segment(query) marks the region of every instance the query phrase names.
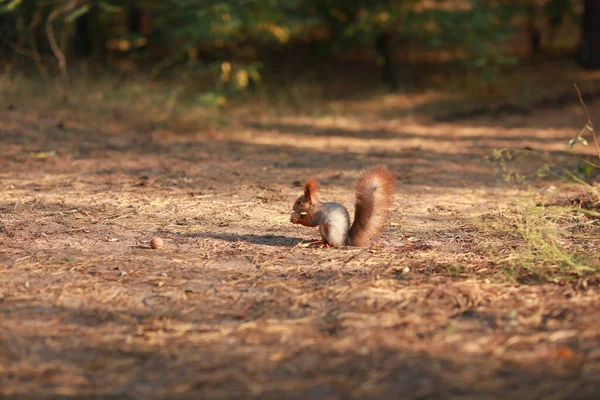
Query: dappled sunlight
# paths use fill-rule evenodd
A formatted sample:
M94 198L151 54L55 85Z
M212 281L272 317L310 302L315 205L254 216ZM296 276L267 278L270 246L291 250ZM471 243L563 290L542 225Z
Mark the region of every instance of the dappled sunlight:
M305 148L313 148L319 150L361 151L391 149L398 151L411 148L421 148L425 150L449 154L474 153L481 154L482 150L508 147L521 148L528 146L541 150L558 151L567 149L569 140L578 129L503 128L499 127L467 127L456 124L441 124L391 123L373 125L369 124L366 130L360 123L346 119L328 123L322 121L313 125L307 125L290 122L283 124L276 123L272 125L261 123L253 126L252 135L241 136L239 140L259 144L283 144ZM592 155L594 149L589 149Z
M320 399L597 398L600 387L600 253L600 169L592 125L600 126L600 34L593 26L600 13L591 0L490 2L465 0L385 1L256 0L250 1L106 0L0 1L0 399ZM375 227L378 236L356 241Z

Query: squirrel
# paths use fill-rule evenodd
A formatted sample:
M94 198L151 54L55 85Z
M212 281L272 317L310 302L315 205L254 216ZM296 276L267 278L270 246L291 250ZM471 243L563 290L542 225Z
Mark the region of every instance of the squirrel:
M384 166L373 166L364 171L360 176L356 184L356 198L354 222L350 227L350 214L342 204L331 202L322 203L315 197L318 185L316 180L312 178L306 181L304 188L304 195L300 196L294 204L290 220L292 223L312 227L318 226L324 245L336 247L347 245L354 246L367 246L376 238L387 223L389 218L389 208L393 200L395 181L393 174Z

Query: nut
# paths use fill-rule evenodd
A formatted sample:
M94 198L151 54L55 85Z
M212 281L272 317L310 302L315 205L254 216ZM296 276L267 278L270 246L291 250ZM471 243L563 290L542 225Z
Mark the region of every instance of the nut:
M159 237L155 237L150 240L150 245L153 249L157 249L162 248L164 244L163 240Z

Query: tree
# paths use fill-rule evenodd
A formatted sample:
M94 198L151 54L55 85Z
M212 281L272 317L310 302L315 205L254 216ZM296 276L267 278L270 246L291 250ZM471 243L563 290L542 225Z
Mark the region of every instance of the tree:
M340 49L360 49L378 62L382 81L394 90L402 80L396 64L399 53L410 47L433 53L453 52L461 57L459 61L466 67L482 72L485 79L490 80L496 70L504 65L516 62L510 42L518 24L528 17L533 49L539 49L542 42L536 21L543 12L554 32L566 17L578 17L577 0L475 0L453 1L385 0L123 0L0 0L0 46L20 50L20 55L34 55L37 62L51 63L54 57L62 60L62 69L76 59L91 59L96 66L118 51L120 59L146 60L153 72L170 71L175 65L214 70L216 77L221 76L221 67L229 65L242 79L250 65L255 65L250 74L258 77L257 67L270 62L276 48L291 52L297 42L309 42L333 55ZM600 15L600 0L582 0L584 7L580 59L587 67L600 67Z
M582 32L581 41L580 60L585 67L597 69L600 68L600 2L597 0L583 0L584 8L581 26L582 26L581 31Z

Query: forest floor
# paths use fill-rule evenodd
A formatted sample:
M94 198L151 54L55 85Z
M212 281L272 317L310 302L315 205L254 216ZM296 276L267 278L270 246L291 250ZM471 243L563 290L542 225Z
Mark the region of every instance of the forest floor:
M119 399L228 398L292 399L543 398L596 398L600 388L600 329L599 220L572 208L600 209L594 186L565 180L584 154L593 155L593 145L568 152L568 143L587 122L575 94L566 104L534 107L522 112L439 119L417 109L442 97L436 92L389 95L315 103L308 109L286 108L259 96L244 107L232 106L212 119L177 113L173 102L154 107L150 102L152 87L130 86L129 98L119 91L120 83L89 85L73 91L67 105L42 89L24 88L25 83L3 79L0 106L0 386L1 398L112 398ZM302 246L300 242L318 239L317 230L289 224L290 204L302 193L302 180L313 176L321 182L321 199L340 202L353 209L353 185L362 167L383 163L393 170L398 180L391 222L379 240L370 248L322 249ZM154 251L147 243L156 235L164 240L164 247ZM593 117L600 117L600 100L587 102ZM495 151L504 148L526 150L517 154Z

